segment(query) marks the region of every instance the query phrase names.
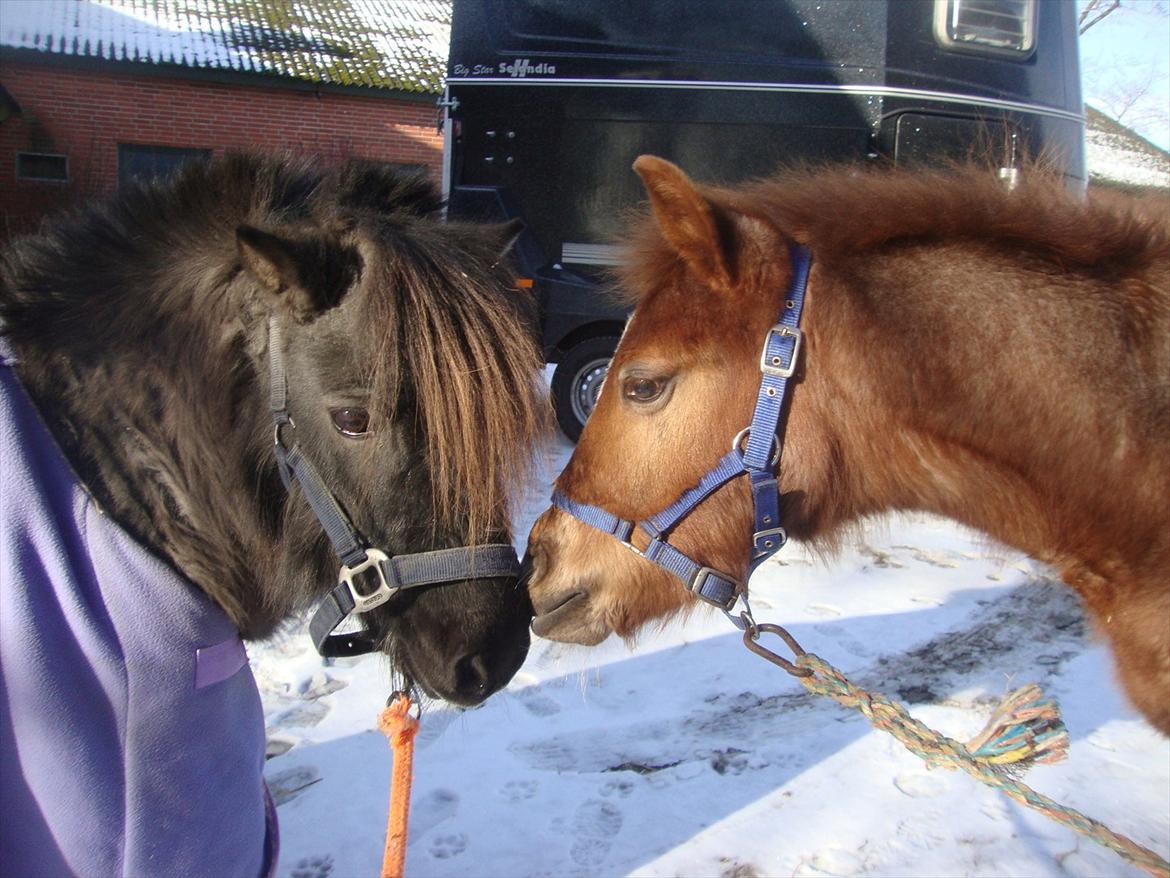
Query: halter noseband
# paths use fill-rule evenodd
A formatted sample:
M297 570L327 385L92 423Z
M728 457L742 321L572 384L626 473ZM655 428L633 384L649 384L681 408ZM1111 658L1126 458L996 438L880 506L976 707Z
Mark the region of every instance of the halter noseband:
M740 595L740 584L731 576L696 562L668 542L671 531L715 490L739 475L748 474L754 507L754 527L749 575L787 541L786 531L779 524L779 491L775 468L782 450L777 433L790 377L794 374L803 338L799 325L812 256L806 248L794 243L789 246L793 275L778 322L768 330L760 360L761 382L751 423L734 438L731 449L702 479L662 512L642 521L625 520L597 506L578 502L556 489L551 504L590 526L619 539L626 547L677 576L695 596L730 613ZM652 538L645 550L640 550L629 541L637 526ZM740 450L746 434L746 447Z
M287 491L295 479L341 561L338 585L326 596L310 621L310 635L321 656L355 656L378 650L378 643L363 631L334 635L333 631L352 613L364 613L381 605L403 589L476 578L519 576L519 561L511 544L489 544L393 556L380 549L368 547L309 459L304 457L297 442L286 445L281 434L285 428L296 429L287 409L287 385L281 329L275 316L269 318L270 407L274 418L274 445L278 469ZM373 588L360 589L359 584L372 579Z

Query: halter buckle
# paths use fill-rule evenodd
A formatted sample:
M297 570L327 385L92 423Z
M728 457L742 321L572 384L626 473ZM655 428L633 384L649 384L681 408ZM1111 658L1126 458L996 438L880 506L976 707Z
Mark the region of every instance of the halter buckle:
M391 585L386 578L386 567L390 558L379 549L366 549L366 559L353 566L343 564L339 572L339 583L346 586L354 603L353 613L364 613L388 601L402 587L397 584ZM377 573L378 585L375 590L366 594L359 592L354 579L372 568Z
M637 556L641 557L645 557L645 553L630 541L628 540L619 540L620 544Z
M720 601L706 595L702 591L708 580L714 577L726 581L733 581L730 577L713 568L701 566L696 572L688 585L688 590L701 600L728 612L735 604L739 598L738 590L734 591L728 600Z
M753 534L753 546L756 547L757 557L769 555L783 547L787 540L787 534L785 528L781 527L777 527L758 531ZM774 537L774 545L761 545L761 538Z
M760 371L765 374L785 379L790 378L795 374L799 355L802 346L803 334L799 328L778 324L770 328L766 336L760 359ZM775 362L769 362L768 349L774 335L783 338L792 338L794 343L787 367ZM779 356L774 358L776 360L780 360Z

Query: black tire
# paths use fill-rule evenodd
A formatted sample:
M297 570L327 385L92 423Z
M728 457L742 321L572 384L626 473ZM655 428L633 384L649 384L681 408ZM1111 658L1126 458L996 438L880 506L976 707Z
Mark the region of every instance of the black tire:
M566 436L575 443L578 439L595 402L611 358L618 343L618 337L603 336L586 339L568 350L562 357L554 373L552 383L552 395L558 423Z

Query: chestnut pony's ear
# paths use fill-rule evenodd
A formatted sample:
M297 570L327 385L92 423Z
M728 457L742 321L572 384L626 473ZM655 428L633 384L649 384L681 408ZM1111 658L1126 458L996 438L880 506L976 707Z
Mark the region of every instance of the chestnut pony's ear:
M721 232L721 226L726 230L731 224L727 222L721 223L715 207L697 191L693 183L682 170L670 162L656 156L642 155L634 162L633 169L639 174L646 189L655 218L665 238L699 280L711 287L726 288L732 285L734 278L734 255L730 250L726 232Z

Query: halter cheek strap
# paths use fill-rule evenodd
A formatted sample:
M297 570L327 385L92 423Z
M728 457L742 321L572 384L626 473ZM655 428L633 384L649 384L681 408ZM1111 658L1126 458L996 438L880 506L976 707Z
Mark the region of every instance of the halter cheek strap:
M731 450L693 487L687 490L668 508L644 521L625 520L599 507L574 500L556 489L551 504L590 526L619 539L628 548L677 576L695 596L730 613L741 592L740 583L731 576L698 563L669 543L669 533L707 497L736 476L747 474L753 499L754 523L748 578L755 569L786 542L786 533L779 523L779 488L775 471L782 448L777 434L790 380L795 373L803 337L799 327L812 256L802 245L789 245L793 275L779 319L766 335L760 359L761 382L751 423L733 441ZM652 537L645 550L640 550L629 541L635 528L640 528ZM746 436L746 447L740 448Z
M296 441L286 446L283 433L296 430L287 408L287 384L281 328L274 315L269 321L270 407L274 420L274 454L286 491L296 483L319 521L341 563L338 585L322 601L310 622L310 635L320 655L327 656L354 656L378 650L379 642L364 631L336 635L332 632L351 614L360 614L378 607L403 589L474 579L518 576L520 567L514 548L509 544L489 544L394 556L367 545L310 460L303 455Z

